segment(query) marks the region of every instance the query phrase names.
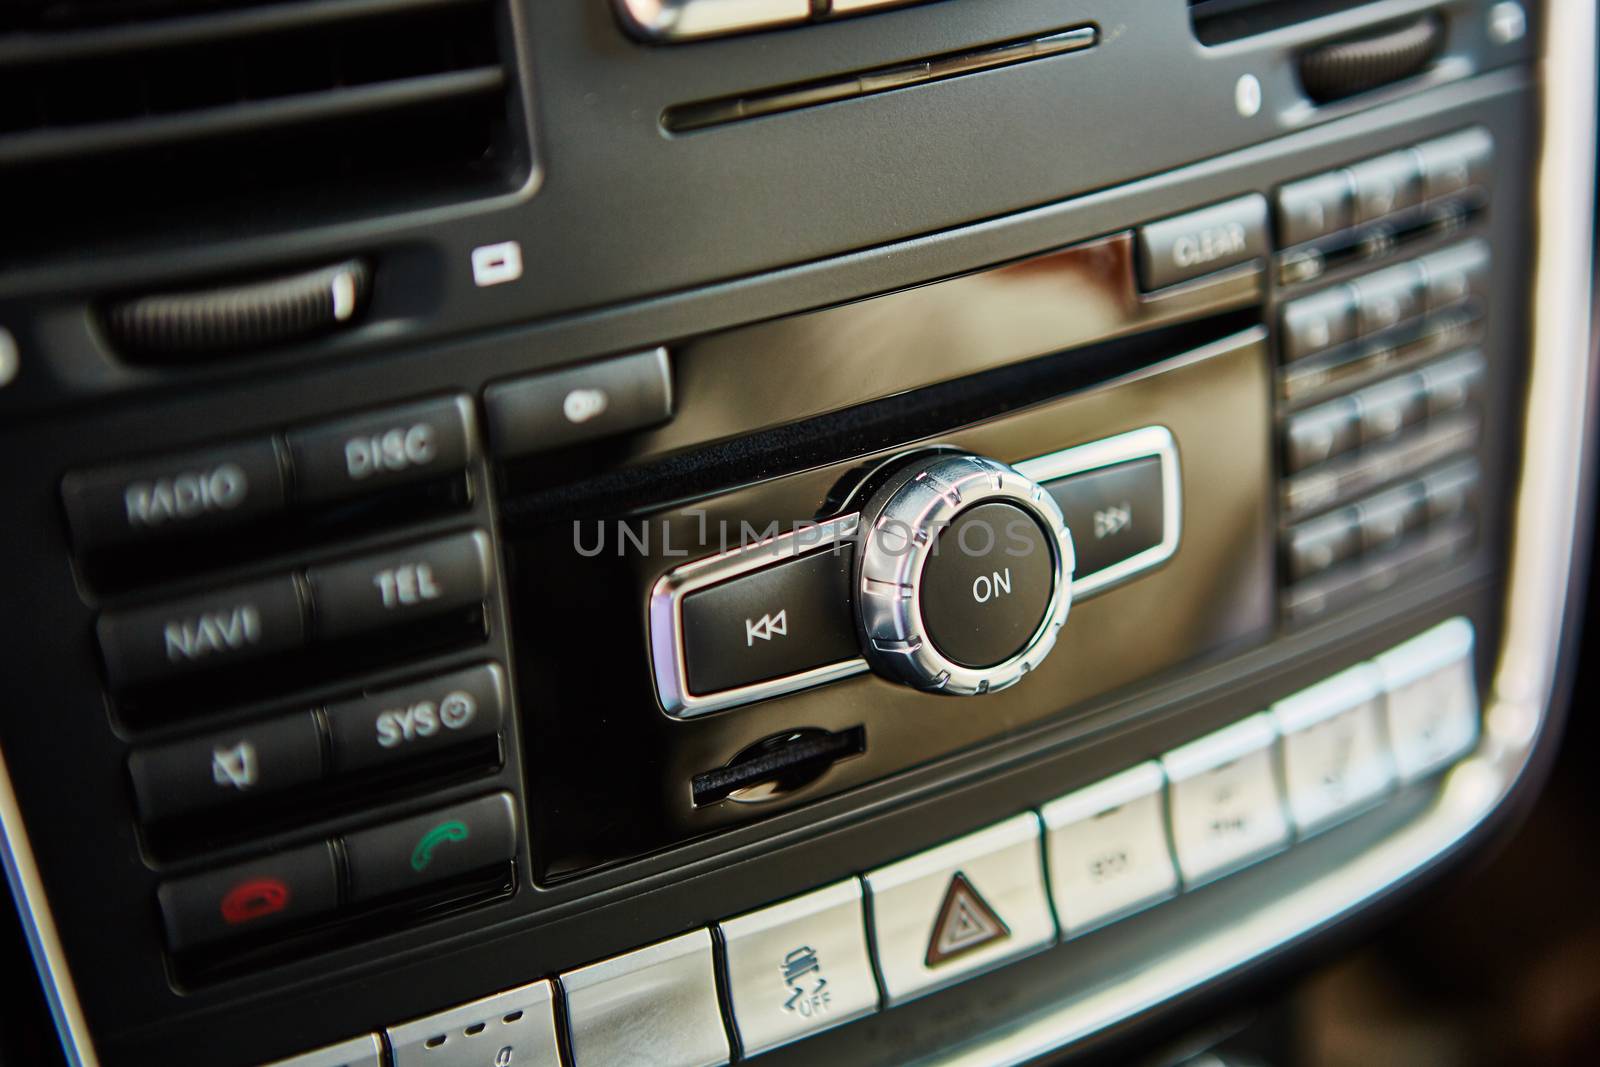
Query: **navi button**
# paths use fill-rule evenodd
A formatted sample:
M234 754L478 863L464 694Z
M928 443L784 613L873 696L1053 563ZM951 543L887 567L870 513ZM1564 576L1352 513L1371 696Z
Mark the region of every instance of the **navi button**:
M685 663L689 691L694 694L710 694L859 657L859 641L849 609L853 546L822 549L684 596L681 611Z
M345 836L344 843L349 863L351 900L358 903L417 890L512 861L516 854L517 830L512 798L503 792L462 804Z
M866 880L869 888L877 956L890 1004L904 1002L1046 947L1054 940L1055 927L1045 890L1039 845L1039 819L1030 812L868 874Z
M326 842L279 853L240 865L163 884L157 891L170 949L179 952L250 933L255 933L303 922L330 913L339 905L337 872L331 847Z

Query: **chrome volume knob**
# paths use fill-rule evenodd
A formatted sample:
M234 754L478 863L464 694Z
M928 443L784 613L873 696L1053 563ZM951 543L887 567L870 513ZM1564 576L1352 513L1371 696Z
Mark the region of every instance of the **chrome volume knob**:
M858 621L866 660L878 674L917 688L957 695L976 695L1016 683L1049 653L1069 613L1075 558L1072 538L1058 505L1042 487L1001 462L978 456L946 453L912 462L875 491L861 513L855 574Z

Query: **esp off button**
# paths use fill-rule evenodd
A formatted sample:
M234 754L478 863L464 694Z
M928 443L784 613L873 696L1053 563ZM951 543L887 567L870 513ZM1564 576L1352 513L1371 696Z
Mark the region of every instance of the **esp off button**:
M499 666L489 664L333 704L327 708L336 771L352 773L432 755L499 735L504 717L504 679Z
M452 397L404 406L293 431L286 436L295 474L296 497L311 503L330 503L402 485L454 474L465 469L471 457L470 412L464 397Z
M1156 290L1267 255L1267 201L1259 194L1252 194L1190 212L1146 224L1138 230L1137 246L1140 276L1144 290Z

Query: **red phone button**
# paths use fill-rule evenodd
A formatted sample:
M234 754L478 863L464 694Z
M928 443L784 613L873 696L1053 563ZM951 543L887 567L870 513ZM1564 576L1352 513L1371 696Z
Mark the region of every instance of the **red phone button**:
M330 845L326 842L273 854L251 862L165 883L157 890L170 950L180 953L255 932L306 922L333 912L339 905L338 873Z
M292 897L292 891L286 883L278 878L267 877L248 880L237 885L222 898L220 909L224 921L232 925L239 925L283 911L288 907Z

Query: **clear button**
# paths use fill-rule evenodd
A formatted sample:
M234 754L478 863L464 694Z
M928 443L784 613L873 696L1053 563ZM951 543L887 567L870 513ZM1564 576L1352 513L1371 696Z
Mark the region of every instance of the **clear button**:
M574 1067L618 1067L649 1064L661 1067L713 1067L730 1062L730 1049L716 990L710 933L702 929L565 973L559 978L566 995L571 1049Z
M1049 946L1056 930L1043 884L1038 816L1028 813L868 874L866 881L870 892L877 955L889 1003L901 1003Z
M1161 760L1169 781L1169 803L1174 847L1182 875L1190 886L1209 881L1277 851L1287 843L1289 833L1272 759L1276 732L1269 714L1262 712L1166 754Z
M855 878L718 924L724 937L732 1013L745 1056L751 1056L877 1011L878 993L871 967L865 933L860 882Z
M1474 635L1471 623L1458 616L1376 658L1383 679L1389 731L1397 769L1402 780L1413 781L1442 768L1470 750L1477 740L1479 717L1472 658Z
M1065 936L1074 936L1174 895L1179 883L1168 842L1162 808L1164 776L1158 763L1151 761L1046 804L1041 812L1046 828L1046 852L1053 903Z
M1272 712L1282 736L1287 801L1295 826L1303 835L1320 830L1374 803L1386 793L1395 779L1392 761L1383 739L1381 722L1382 692L1380 671L1368 663L1337 674L1274 705Z

